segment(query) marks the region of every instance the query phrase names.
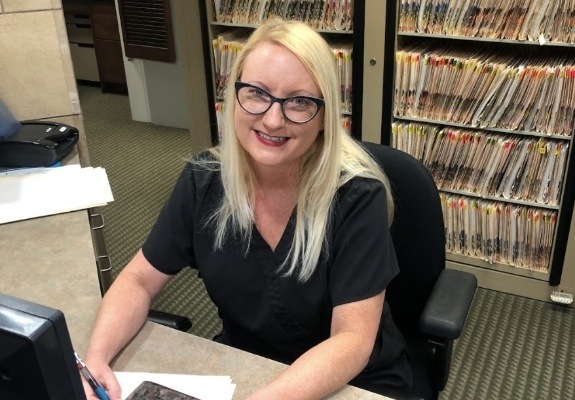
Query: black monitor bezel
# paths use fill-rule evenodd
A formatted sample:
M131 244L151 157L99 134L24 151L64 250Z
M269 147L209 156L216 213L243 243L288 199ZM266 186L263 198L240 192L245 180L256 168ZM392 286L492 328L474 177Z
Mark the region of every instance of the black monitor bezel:
M22 390L30 390L31 385L42 385L37 392L49 393L49 400L68 400L73 399L82 400L86 399L81 380L75 361L74 352L64 314L59 310L22 299L0 293L0 334L13 339L28 346L26 363L35 363L30 365L31 371L36 371L33 375L38 382L28 382L29 387L23 387L20 381L26 377L17 367L14 371L9 371L10 366L2 365L6 361L1 358L1 354L8 354L9 349L0 350L0 367L5 369L0 372L0 398L3 391L14 390L18 387Z

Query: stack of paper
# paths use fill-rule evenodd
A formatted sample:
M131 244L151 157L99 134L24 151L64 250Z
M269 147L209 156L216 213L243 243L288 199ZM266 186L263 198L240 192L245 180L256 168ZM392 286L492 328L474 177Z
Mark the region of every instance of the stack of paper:
M79 210L104 205L113 200L112 192L104 168L82 168L78 165L71 165L62 167L41 169L29 174L15 173L0 175L0 223L5 223L32 218Z
M541 272L548 273L557 218L557 211L511 204L443 193L440 195L443 212L446 234L446 250L451 253L461 254L482 259L490 263L500 263Z
M491 44L473 46L471 50L467 44L447 46L426 42L407 47L396 53L396 70L394 100L394 116L399 117L405 116L437 121L453 122L474 127L514 130L571 137L574 125L573 114L575 107L575 64L570 61L568 54L572 49L565 49L553 56L542 55L535 57L519 50L510 56L508 51L491 51L486 47Z
M287 20L297 20L305 22L315 29L349 31L353 30L353 0L312 1L306 0L277 1L273 0L214 0L214 9L217 23L230 23L248 25L257 25L274 16L280 17Z
M441 34L458 36L479 37L494 39L528 40L542 43L548 41L572 43L575 37L575 32L572 28L572 17L575 11L575 4L572 0L566 1L535 0L527 1L518 1L484 0L479 1L453 0L402 0L399 12L399 30L403 32L416 32L437 35Z
M247 40L247 36L245 31L241 29L234 29L218 35L219 36L212 41L212 47L214 59L214 63L216 84L216 96L219 100L224 97L233 64L242 50Z
M563 140L507 135L418 123L406 123L395 121L392 126L392 146L419 159L431 173L439 189L473 193L482 197L493 196L554 206L558 205L561 198L570 144Z
M122 396L124 399L130 395L143 381L148 381L156 383L202 400L231 400L235 389L235 384L232 384L230 376L209 376L191 375L169 374L134 372L114 372L122 389Z

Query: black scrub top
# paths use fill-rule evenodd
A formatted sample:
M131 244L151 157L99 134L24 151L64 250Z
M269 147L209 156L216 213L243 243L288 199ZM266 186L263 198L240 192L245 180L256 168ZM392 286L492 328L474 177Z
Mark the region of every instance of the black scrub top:
M245 243L231 229L221 250L214 251L215 229L207 221L221 201L223 190L220 173L188 162L142 248L144 256L158 270L167 274L175 274L187 266L198 269L209 295L217 307L223 322L223 331L218 341L280 362L291 363L310 348L329 338L332 312L335 306L368 298L380 293L399 271L388 227L385 188L379 181L356 177L340 188L334 201L332 218L327 235L327 247L316 270L308 281L300 283L295 276L284 277L279 267L288 253L294 232L295 218L293 214L274 252L254 226L248 252ZM393 322L389 308L386 302L373 354L365 370L350 383L372 390L374 386L386 385L406 389L411 385L411 371L405 355L404 341ZM213 157L205 153L199 157Z

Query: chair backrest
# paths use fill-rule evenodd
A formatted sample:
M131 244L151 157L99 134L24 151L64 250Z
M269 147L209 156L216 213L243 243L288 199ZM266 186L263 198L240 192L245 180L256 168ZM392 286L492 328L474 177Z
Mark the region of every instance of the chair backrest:
M389 304L396 324L404 336L411 336L418 332L417 325L421 313L439 275L445 269L445 237L443 217L438 190L430 174L421 162L405 152L380 144L362 142L363 146L381 166L389 179L395 204L394 220L391 226L391 233L401 273L389 285L386 292L386 300Z

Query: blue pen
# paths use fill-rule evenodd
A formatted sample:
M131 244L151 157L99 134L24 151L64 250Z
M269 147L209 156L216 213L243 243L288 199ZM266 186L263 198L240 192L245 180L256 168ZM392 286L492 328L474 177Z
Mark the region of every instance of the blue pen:
M78 369L83 377L87 381L99 400L110 400L109 397L103 387L99 384L91 373L88 369L86 365L79 357L75 351L74 353Z

